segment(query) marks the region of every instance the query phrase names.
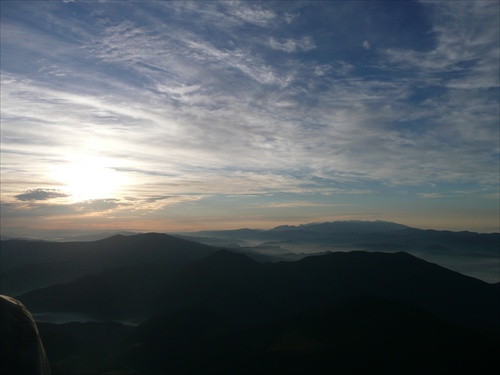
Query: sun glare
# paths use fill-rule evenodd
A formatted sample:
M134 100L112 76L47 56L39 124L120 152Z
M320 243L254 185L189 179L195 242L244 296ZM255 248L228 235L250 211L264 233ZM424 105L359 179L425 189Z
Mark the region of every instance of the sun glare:
M97 157L88 157L84 158L79 158L72 161L57 169L54 176L75 201L80 201L96 199L115 198L119 190L126 183L122 175L114 169L106 165L106 159Z

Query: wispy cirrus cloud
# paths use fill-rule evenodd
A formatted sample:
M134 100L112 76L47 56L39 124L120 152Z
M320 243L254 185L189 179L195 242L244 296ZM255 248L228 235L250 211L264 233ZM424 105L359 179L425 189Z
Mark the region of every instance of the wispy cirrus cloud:
M444 195L440 193L421 193L417 194L422 198L427 199L433 199L440 198L444 197Z
M292 39L292 38L280 40L273 37L269 38L269 46L274 49L290 53L297 52L313 50L316 46L312 38L310 37L303 37L299 39Z
M218 195L296 194L298 203L309 201L301 196L318 194L336 197L378 194L370 185L378 184L387 188L455 184L482 185L494 190L498 185L498 76L498 3L469 4L435 3L419 4L433 23L426 49L413 44L390 46L393 35L350 33L348 42L341 30L349 30L349 23L328 27L335 4L274 4L239 2L161 2L138 4L80 4L81 16L71 15L56 4L39 5L35 13L23 4L16 5L36 18L37 30L26 19L2 16L2 199L19 204L18 197L43 185L47 191L66 191L68 168L96 169L101 179L107 173L119 182L112 195L100 199L120 199L111 210L134 212L158 211L176 202L204 204Z
M268 26L271 22L277 18L276 13L272 10L264 8L257 4L248 3L242 2L232 2L228 3L228 7L229 13L246 22L260 26Z
M458 4L453 4L445 2L432 2L425 5L433 10L434 24L433 31L436 35L437 45L432 51L417 51L410 49L389 49L385 51L390 61L405 66L410 69L417 69L416 75L444 73L439 78L445 81L446 86L453 88L482 88L499 87L499 78L497 74L499 55L500 51L498 45L498 32L500 28L498 14L498 5L494 2L462 2ZM474 23L474 28L469 27L473 20L482 20Z
M116 199L111 198L107 199L100 199L70 203L45 203L32 201L28 203L24 201L22 204L14 203L2 203L2 216L4 219L8 219L32 217L68 217L84 215L102 214L116 209L122 204Z

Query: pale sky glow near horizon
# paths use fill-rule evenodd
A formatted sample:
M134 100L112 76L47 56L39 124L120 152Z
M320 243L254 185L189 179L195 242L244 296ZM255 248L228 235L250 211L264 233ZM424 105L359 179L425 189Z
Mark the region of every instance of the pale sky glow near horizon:
M211 229L270 228L278 225L340 220L388 220L420 228L499 232L500 136L499 132L500 8L498 1L375 2L139 1L1 1L1 235L39 235L44 232L87 232L99 230L120 230L169 232Z

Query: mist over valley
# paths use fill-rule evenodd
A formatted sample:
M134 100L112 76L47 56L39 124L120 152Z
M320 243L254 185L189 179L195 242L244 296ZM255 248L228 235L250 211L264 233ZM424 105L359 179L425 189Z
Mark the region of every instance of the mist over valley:
M1 294L12 295L27 307L37 323L54 374L77 374L82 369L97 374L120 370L125 374L165 372L200 373L271 372L302 373L311 368L317 373L366 371L377 366L393 371L408 371L408 360L414 361L416 372L437 366L447 373L479 368L488 373L498 369L496 351L500 346L500 306L498 282L483 263L469 264L471 274L485 275L485 281L452 270L424 259L433 257L458 268L463 267L473 258L498 262L498 234L485 234L420 230L389 222L343 221L261 230L242 230L192 233L174 236L156 233L117 235L95 241L58 242L12 239L1 241ZM352 363L349 359L363 358L363 362ZM193 241L198 238L206 244Z

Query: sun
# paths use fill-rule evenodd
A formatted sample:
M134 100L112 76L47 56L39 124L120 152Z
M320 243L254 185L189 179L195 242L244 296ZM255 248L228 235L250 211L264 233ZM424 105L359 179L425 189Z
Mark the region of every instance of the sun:
M90 156L86 157L77 157L69 162L55 169L55 176L60 185L64 186L64 190L70 194L72 199L76 201L84 201L88 200L116 198L118 193L125 183L123 175L110 165L109 161L102 157Z

